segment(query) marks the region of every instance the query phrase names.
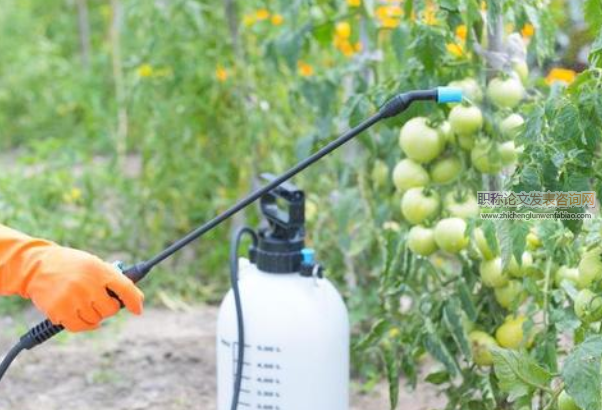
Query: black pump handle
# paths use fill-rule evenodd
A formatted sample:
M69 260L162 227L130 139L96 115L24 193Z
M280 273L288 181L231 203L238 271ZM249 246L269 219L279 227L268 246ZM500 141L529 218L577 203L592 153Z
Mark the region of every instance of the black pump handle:
M290 182L285 182L273 190L262 196L260 200L260 205L262 213L277 232L283 231L282 234L287 235L294 232L303 229L305 221L305 193ZM271 174L262 174L262 178L268 181L272 181L277 177ZM279 199L287 203L286 209L279 208Z

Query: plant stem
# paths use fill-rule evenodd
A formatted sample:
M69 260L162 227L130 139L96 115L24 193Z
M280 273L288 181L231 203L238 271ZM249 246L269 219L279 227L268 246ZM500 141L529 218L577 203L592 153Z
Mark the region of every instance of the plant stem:
M110 30L110 39L114 87L117 111L117 126L115 138L115 145L118 163L121 169L125 166L127 147L128 121L128 114L126 106L126 95L120 43L120 38L122 19L122 8L120 0L111 0L112 18Z
M552 410L553 406L555 405L557 401L559 396L563 390L564 388L564 384L562 383L552 392L552 396L550 400L543 409L544 410Z
M546 263L545 271L545 275L544 290L543 289L544 297L543 317L545 329L547 330L548 324L548 317L549 297L549 293L552 262L552 258L549 258Z

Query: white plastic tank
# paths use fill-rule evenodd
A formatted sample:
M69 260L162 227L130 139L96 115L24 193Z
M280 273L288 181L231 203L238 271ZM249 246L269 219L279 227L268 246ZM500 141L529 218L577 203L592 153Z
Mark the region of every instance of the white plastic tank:
M298 273L275 274L261 271L247 259L241 258L239 264L239 281L246 337L243 377L238 409L269 410L348 410L349 396L349 323L347 310L340 295L330 281L323 278L302 276ZM230 410L237 362L237 325L234 298L231 290L222 303L219 314L217 337L218 394L218 410Z

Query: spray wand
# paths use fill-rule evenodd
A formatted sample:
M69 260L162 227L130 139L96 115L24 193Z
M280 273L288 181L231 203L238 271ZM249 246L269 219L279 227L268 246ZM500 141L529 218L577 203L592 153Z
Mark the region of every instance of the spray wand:
M333 151L382 120L396 116L403 112L415 101L434 101L441 103L462 102L462 90L446 87L439 87L435 89L411 91L397 95L383 105L377 112L324 147L279 176L275 177L266 185L252 192L225 211L184 236L150 259L127 267L120 266L122 273L134 282L140 281L158 264L216 227L237 213L293 177ZM12 363L23 350L29 350L48 340L64 330L64 326L52 324L49 320L44 320L24 334L8 353L0 364L0 381ZM109 291L110 296L118 299L116 295Z

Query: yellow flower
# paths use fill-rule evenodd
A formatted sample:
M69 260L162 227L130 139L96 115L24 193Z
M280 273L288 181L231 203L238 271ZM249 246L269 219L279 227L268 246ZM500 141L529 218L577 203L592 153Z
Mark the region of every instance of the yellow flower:
M388 6L380 6L375 10L375 14L377 18L381 21L387 18L398 17L403 17L403 11L401 7L397 5L390 5Z
M363 48L363 44L359 41L355 43L354 48L356 52L361 52Z
M399 27L400 22L399 20L395 18L387 17L388 18L381 19L380 23L383 28L392 29L397 27L398 25Z
M72 187L71 190L63 195L63 199L66 203L71 204L75 203L81 199L82 195L82 194L81 190L75 187Z
M563 82L568 85L572 83L575 79L577 74L576 72L570 69L558 68L553 68L549 73L545 80L547 84L551 85L556 82Z
M284 21L284 17L282 15L278 14L274 14L271 19L271 23L275 26L279 26L282 25Z
M347 3L349 7L360 7L361 5L361 0L347 0Z
M348 39L351 35L351 26L348 22L344 21L336 24L335 32L337 37L341 39Z
M265 9L261 9L257 10L255 15L257 19L257 20L261 21L262 20L266 20L270 17L270 13L269 10Z
M466 40L467 36L467 26L465 25L458 25L455 32L456 36L462 40Z
M446 47L449 53L456 57L462 57L464 54L464 49L462 45L455 43L447 43Z
M526 24L525 24L521 30L521 34L526 38L531 38L535 33L535 29L533 25L528 23Z
M248 27L253 25L256 21L256 19L255 15L249 14L245 15L244 14L243 21L244 26Z
M137 73L139 77L145 78L150 77L152 76L154 71L152 66L146 63L141 65L137 68Z
M350 57L354 55L355 51L354 46L348 41L346 41L342 43L340 47L341 52L347 57Z
M313 75L314 74L314 70L312 66L302 61L298 61L298 66L299 72L302 77L308 77Z
M216 79L220 82L225 82L228 78L228 74L227 70L223 67L222 66L218 66L216 69L215 73Z

